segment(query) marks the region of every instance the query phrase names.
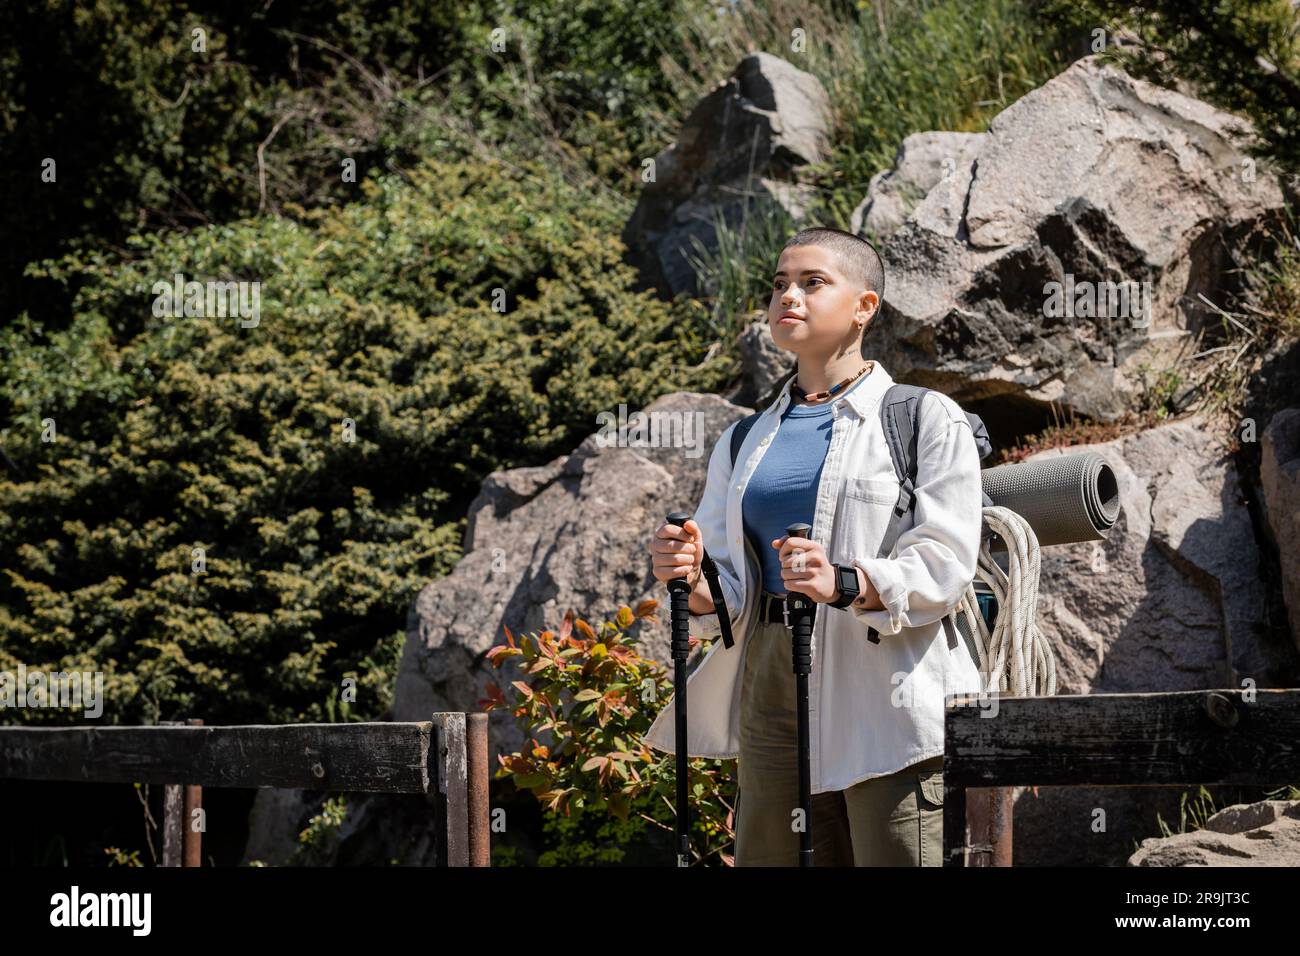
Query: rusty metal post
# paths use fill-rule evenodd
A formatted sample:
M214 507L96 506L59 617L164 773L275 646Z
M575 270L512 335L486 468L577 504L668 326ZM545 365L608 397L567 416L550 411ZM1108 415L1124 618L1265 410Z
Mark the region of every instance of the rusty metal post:
M989 827L991 812L991 800L992 788L974 787L967 789L967 820L969 833L968 856L968 867L986 867L991 865L992 850L989 839Z
M466 740L466 750L469 865L476 867L487 867L491 865L490 856L489 757L488 736L489 716L486 712L467 715Z
M965 789L963 805L945 811L945 865L980 867L1012 867L1012 848L1014 787L971 787ZM957 788L945 788L945 804L962 792Z
M968 788L969 865L975 867L1012 867L1012 851L1014 788L998 787ZM981 612L989 629L994 627L997 615L996 608L986 613L981 602ZM992 595L992 589L978 579L975 588L977 594ZM1007 570L1003 551L995 559L1003 571Z
M968 788L969 860L968 865L974 867L1012 867L1012 849L1014 788L1002 787Z
M183 867L200 867L202 863L202 842L203 830L195 830L195 811L202 811L202 787L198 785L185 785L184 793ZM187 726L203 726L203 719L191 718L186 721Z
M999 867L1011 867L1013 863L1013 826L1014 788L1008 787L993 788L992 807L992 816L990 822L990 842L992 846L992 865Z

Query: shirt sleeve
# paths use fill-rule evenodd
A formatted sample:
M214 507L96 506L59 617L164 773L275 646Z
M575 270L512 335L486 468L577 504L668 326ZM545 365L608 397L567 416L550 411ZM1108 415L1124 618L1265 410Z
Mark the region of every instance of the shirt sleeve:
M899 536L893 557L855 556L852 564L861 567L880 594L884 609L864 610L852 607L853 615L866 627L874 627L882 636L897 634L902 628L923 626L941 619L960 602L976 571L982 521L983 500L979 456L969 421L958 405L942 393L930 392L922 399L918 415L919 428L913 525ZM936 401L923 400L936 395Z
M704 491L693 518L700 527L706 551L717 566L720 585L733 625L741 610L739 577L736 571L735 560L744 561L743 543L737 548L731 548L726 535L726 510L728 489L732 475L730 451L730 436L735 424L726 429L715 444L710 458ZM704 639L713 639L721 635L720 620L715 610L712 614L697 615L692 611L690 619L693 626L699 628L697 635Z

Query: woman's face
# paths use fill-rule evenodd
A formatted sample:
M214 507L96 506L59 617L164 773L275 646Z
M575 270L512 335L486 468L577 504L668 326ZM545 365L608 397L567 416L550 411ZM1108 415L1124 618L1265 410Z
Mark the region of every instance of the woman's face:
M879 300L875 292L867 291L851 282L841 271L834 253L827 248L815 245L801 245L782 251L774 277L768 312L769 326L775 343L782 349L800 354L806 352L830 353L854 343L859 333L853 322L858 318L865 327L874 313Z

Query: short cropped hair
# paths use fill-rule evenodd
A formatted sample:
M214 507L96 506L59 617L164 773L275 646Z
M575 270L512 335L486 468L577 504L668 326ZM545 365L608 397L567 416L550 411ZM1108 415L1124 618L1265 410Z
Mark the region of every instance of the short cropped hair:
M852 281L874 292L883 302L885 287L885 279L883 263L875 247L868 241L849 232L828 227L815 227L799 231L787 241L782 250L801 245L818 245L832 250L843 273Z

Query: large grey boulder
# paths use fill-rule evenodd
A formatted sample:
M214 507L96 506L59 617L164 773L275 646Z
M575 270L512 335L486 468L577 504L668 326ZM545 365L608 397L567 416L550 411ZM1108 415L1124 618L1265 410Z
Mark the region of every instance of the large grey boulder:
M1237 687L1248 677L1260 687L1285 686L1296 660L1285 634L1266 631L1266 598L1260 580L1261 556L1235 464L1202 416L1191 417L1098 444L1045 451L1028 460L1092 449L1107 459L1115 471L1121 491L1122 516L1104 541L1044 548L1039 596L1040 625L1051 634L1058 651L1058 681L1061 693L1122 692Z
M1300 866L1300 801L1266 800L1251 804L1229 806L1209 817L1202 828L1169 836L1146 839L1128 861L1131 866Z
M1269 532L1280 559L1283 594L1288 613L1292 639L1300 650L1300 408L1287 408L1273 415L1263 433L1260 478Z
M1267 629L1266 595L1260 582L1261 557L1235 465L1202 417L1194 416L1108 442L1044 451L1026 460L1095 450L1110 463L1119 482L1122 515L1105 540L1042 549L1038 624L1056 652L1059 694L1171 691L1223 688L1294 686L1298 676L1296 652L1285 634ZM1016 865L1122 865L1136 841L1155 830L1157 812L1176 820L1181 789L1041 787L1020 792L1015 808L1014 852Z
M684 123L677 141L654 157L655 179L645 184L633 214L621 233L629 261L637 265L643 281L668 296L681 292L697 293L696 275L690 259L698 255L693 238L711 252L717 249L715 215L736 229L759 202L774 202L796 220L803 218L814 196L803 177L804 167L828 158L831 121L829 98L817 78L772 54L759 52L743 58L731 76L697 104Z
M478 711L488 680L500 683L504 677L485 660L486 651L505 640L503 627L517 634L558 627L569 608L596 626L625 604L633 608L651 597L666 607L666 590L653 579L648 551L651 536L671 510L694 510L702 494L709 455L724 428L747 411L714 394L674 393L652 402L644 411L664 423L682 423L682 430L661 433L661 446L627 446L625 429L619 446L602 447L597 433L585 439L574 452L544 466L493 473L471 506L463 556L453 573L424 587L409 614L407 640L399 669L393 707L395 720L424 720L435 711ZM634 627L644 656L668 661L669 634L666 609L658 622L640 621ZM493 710L490 737L494 751L510 753L525 742L509 712Z
M1228 281L1226 246L1284 206L1278 179L1239 150L1250 133L1247 123L1202 102L1131 77L1089 56L995 116L986 135L963 152L953 145L953 173L935 186L882 245L888 287L881 314L871 328L873 350L897 377L942 388L959 401L1012 395L1040 405L1054 401L1101 420L1119 419L1145 389L1141 364L1163 369L1188 345L1206 315L1197 293L1213 298Z
M961 181L958 171L969 171L988 135L980 133L930 131L911 134L903 140L892 167L877 173L870 182L867 195L850 218L850 231L883 239L903 224L921 201L940 185L949 186ZM947 187L935 195L959 204L964 198L965 191ZM959 217L961 210L959 205L954 214Z

